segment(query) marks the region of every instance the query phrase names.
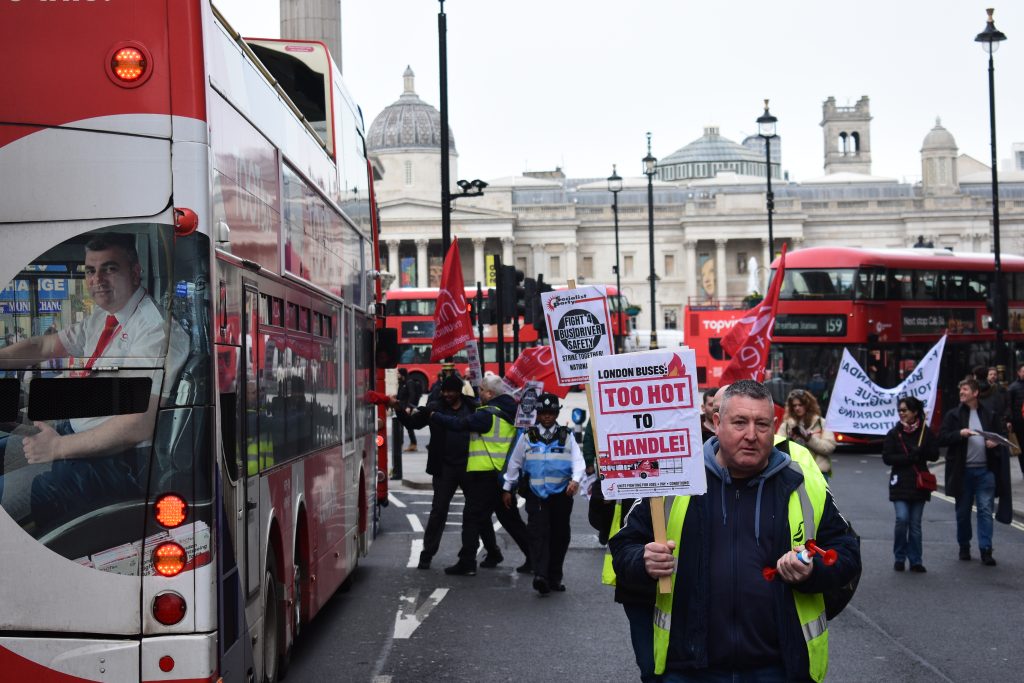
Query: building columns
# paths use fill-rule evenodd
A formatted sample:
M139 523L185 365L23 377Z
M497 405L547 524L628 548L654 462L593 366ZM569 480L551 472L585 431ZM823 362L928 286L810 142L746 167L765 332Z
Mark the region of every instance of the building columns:
M716 298L720 301L724 300L727 296L726 252L727 240L720 238L715 240L716 248Z
M514 265L514 252L513 252L515 241L514 237L510 237L506 236L501 238L502 248L502 257L501 262L505 265Z
M566 280L572 279L576 280L578 274L577 269L578 265L577 260L577 244L573 242L566 246L566 255L565 274Z
M472 240L474 247L474 278L475 282L485 283L485 261L484 248L486 239L483 237L473 237Z
M417 249L417 287L424 288L428 286L429 267L427 253L428 239L417 239L415 242Z
M545 267L543 261L545 253L545 248L543 244L532 244L534 263L534 277L540 274L544 273Z
M691 301L695 301L697 297L697 287L699 276L697 268L696 253L697 241L692 239L684 239L685 258L687 278L686 277L687 297L686 305Z
M386 242L388 249L388 270L394 277L392 284L392 288L400 286L400 274L399 270L400 266L399 256L400 240L387 240Z

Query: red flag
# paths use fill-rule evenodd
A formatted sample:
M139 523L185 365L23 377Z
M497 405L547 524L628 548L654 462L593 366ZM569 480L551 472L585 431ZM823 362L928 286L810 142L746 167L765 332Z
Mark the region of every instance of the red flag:
M525 348L516 360L508 369L505 376L506 382L516 387L523 387L528 380L544 381L544 392L553 393L564 399L570 388L558 384L555 372L554 361L550 345Z
M722 340L722 347L732 358L721 378L722 385L734 382L740 379L752 379L756 381L763 381L771 339L771 329L774 322L779 294L784 275L786 246L783 245L778 268L765 298L757 305L749 310L745 314Z
M457 351L465 347L466 343L473 338L471 323L469 317L457 240L453 239L444 263L440 288L435 308L434 319L435 329L431 357L433 363L451 356Z

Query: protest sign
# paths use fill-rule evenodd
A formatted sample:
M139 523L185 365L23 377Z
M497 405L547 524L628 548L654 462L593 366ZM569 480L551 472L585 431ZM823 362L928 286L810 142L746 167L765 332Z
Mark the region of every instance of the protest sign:
M700 395L697 388L695 355L692 349L682 347L670 350L660 350L594 358L590 361L590 385L594 403L595 440L603 495L608 499L704 494L706 487L700 425Z
M554 357L556 378L560 385L569 386L586 382L588 378L588 360L614 354L607 297L604 286L588 286L561 291L541 293L541 299Z
M934 412L940 364L946 339L944 335L925 355L906 379L896 387L888 389L880 387L874 383L849 352L845 348L833 388L825 421L831 431L870 435L884 435L899 421L897 409L900 398L913 395L925 404L926 422L930 423Z
M465 350L468 361L468 369L467 378L473 388L479 388L482 374L478 343L475 339L466 342Z
M515 427L526 429L535 426L537 414L536 407L537 400L543 392L544 385L542 381L531 380L526 382L522 389L515 419Z

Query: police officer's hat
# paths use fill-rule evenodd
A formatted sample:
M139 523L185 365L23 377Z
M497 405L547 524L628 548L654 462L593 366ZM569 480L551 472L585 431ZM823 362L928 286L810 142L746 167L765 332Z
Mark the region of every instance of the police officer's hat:
M558 413L560 410L560 405L558 397L556 395L549 393L544 393L537 399L536 408L537 412L551 412Z

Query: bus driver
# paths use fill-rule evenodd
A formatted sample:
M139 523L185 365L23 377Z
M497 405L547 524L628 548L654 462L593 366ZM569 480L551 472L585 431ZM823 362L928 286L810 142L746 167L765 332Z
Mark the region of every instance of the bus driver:
M96 306L83 320L54 334L37 336L0 349L0 369L22 369L50 359L73 357L86 360L83 368L70 376L87 377L95 366L139 365L137 359L161 358L165 351L167 332L165 315L141 285L142 270L133 235L109 233L95 237L85 245L85 287ZM101 499L119 500L137 495L144 482L136 482L138 448L148 447L152 436L159 399L160 383L155 377L146 412L65 420L50 424L39 420L18 427L12 436L0 441L0 448L16 450L18 441L28 464L53 463L51 470L36 477L31 484L31 509L37 525L72 515L85 500L94 505ZM177 361L167 367L176 375L189 346L183 330L175 323L171 353ZM152 375L148 372L120 371L117 376ZM4 472L0 468L0 492L2 496Z

